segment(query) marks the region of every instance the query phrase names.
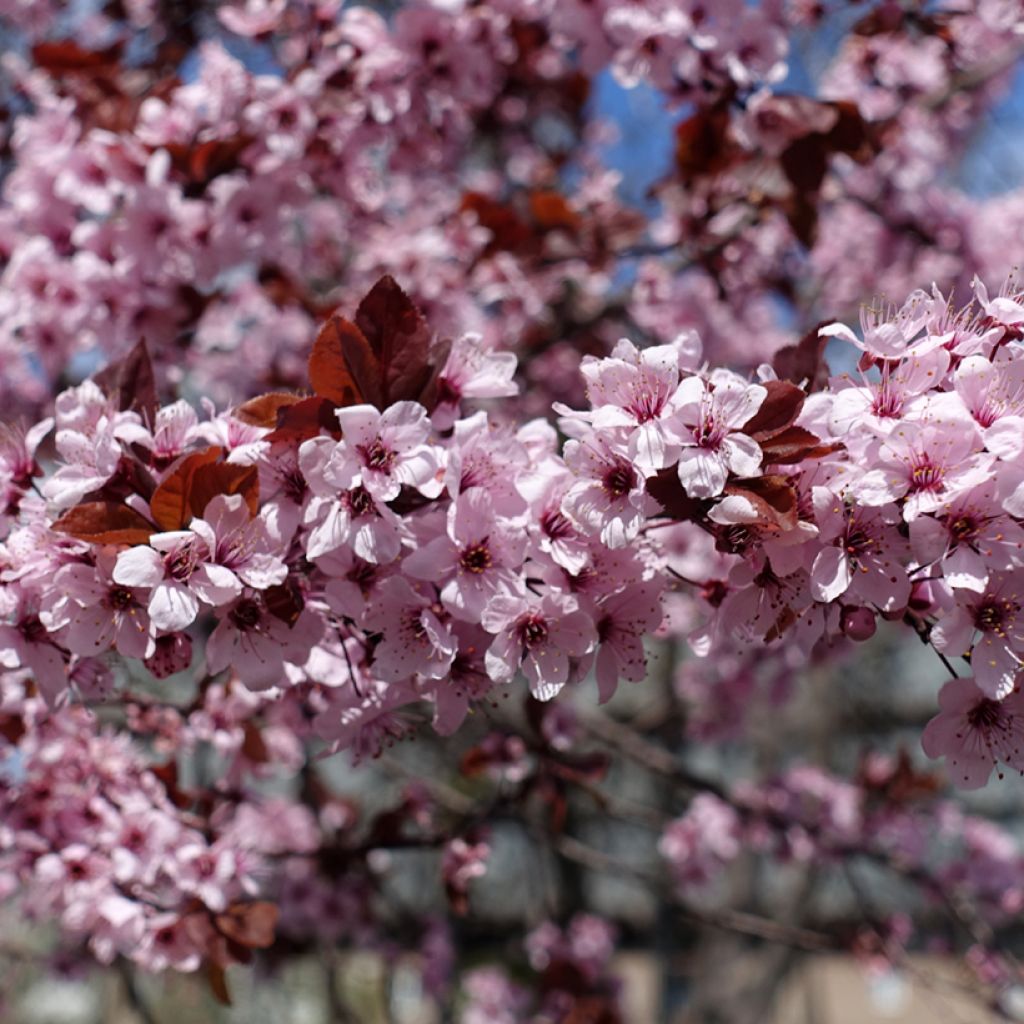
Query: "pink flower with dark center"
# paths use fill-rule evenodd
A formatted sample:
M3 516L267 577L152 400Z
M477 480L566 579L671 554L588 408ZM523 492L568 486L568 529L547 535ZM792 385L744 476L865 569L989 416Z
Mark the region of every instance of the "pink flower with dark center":
M981 452L980 437L971 420L944 422L905 422L882 441L873 462L878 468L870 469L851 484L850 493L861 504L875 507L903 500L903 518L909 523L920 514L940 510L958 495L988 480L994 457Z
M227 608L207 641L207 669L212 672L219 672L230 667L235 671L243 684L251 690L262 690L285 682L284 663L302 665L322 635L324 627L322 618L305 608L291 626L272 614L257 591L242 596Z
M946 757L951 767L954 784L966 789L978 789L986 784L994 767L1001 763L1024 773L1024 697L1018 688L1001 700L994 700L979 688L971 678L957 678L945 684L939 694L939 714L925 726L921 742L925 752L930 758Z
M940 382L951 360L945 349L935 349L925 352L915 353L900 361L883 363L876 382L865 377L861 385L837 388L828 423L834 437L846 437L856 428L869 427L881 434L887 434L905 419L912 419L928 406L924 396Z
M429 679L439 679L447 675L457 650L457 645L448 627L442 619L443 610L427 593L429 585L421 585L418 593L403 577L392 577L382 583L364 617L363 626L368 632L380 631L383 637L373 650L372 672L382 680L395 681L407 679L416 674Z
M445 534L434 538L405 558L401 567L411 577L434 582L441 586L441 600L446 609L456 618L466 621L478 621L488 600L498 593L518 592L522 586L518 571L523 559L527 539L524 531L513 526L512 521L497 517L485 490L474 488L463 493L448 509Z
M389 508L358 481L359 475L337 455L339 446L328 438L316 438L300 446L299 464L313 496L308 501L303 518L306 525L312 527L306 546L306 554L312 561L347 544L361 559L378 564L387 564L400 554L403 532L401 521Z
M475 487L486 488L496 513L505 516L517 516L526 510L526 503L517 486L528 463L525 447L506 429L498 429L489 423L486 413L481 411L473 416L455 423L448 451L448 461L445 474L446 488L453 499L461 493Z
M905 567L909 559L909 546L898 530L900 515L894 504L875 509L853 506L829 488L818 486L812 490L815 515L819 528L819 540L824 545L815 557L811 570L811 593L816 601L831 602L845 595L844 603L870 605L887 612L905 608L910 596L911 586Z
M564 451L565 464L577 478L562 500L561 510L588 533L598 535L602 543L612 548L624 547L636 537L646 517L660 508L646 493L644 477L627 458L617 452L602 435L595 432L584 440L567 440Z
M56 573L41 617L49 630L61 630L61 640L73 654L95 655L114 647L125 657L142 659L152 653L154 646L146 604L146 591L117 583L111 578L117 557L108 550L97 553L95 566L76 562L65 566Z
M983 592L992 572L1005 572L1024 564L1024 529L1003 510L996 498L997 482L989 481L960 496L934 516L920 516L910 523L910 539L915 557L920 565L930 565L938 561L945 582L951 587Z
M483 627L496 636L486 655L485 662L489 675L498 682L510 682L520 668L529 682L531 691L539 700L551 700L570 679L570 658L582 658L592 650L598 639L592 618L580 610L576 598L549 592L540 597L496 596L488 604L481 619Z
M243 588L239 578L229 569L216 563L206 539L191 530L167 532L151 536L149 544L132 547L118 556L112 575L114 582L125 586L151 588L148 605L150 619L156 628L170 632L183 630L195 620L202 602L212 606L219 606L235 598Z
M442 490L440 450L429 444L430 424L424 408L415 402L395 402L382 413L370 405L353 406L336 410L344 437L332 455L324 476L339 478L339 486L360 485L382 503L397 497L403 485L412 487L428 497L437 497Z
M994 699L1002 699L1014 690L1022 664L1021 653L1024 649L1024 624L1021 620L1021 573L992 575L984 592L980 594L970 590L960 589L955 592L957 603L931 630L931 641L937 650L956 656L969 654L976 683L985 694Z
M287 568L280 556L263 515L252 516L242 495L216 495L207 505L202 518L193 519L189 529L203 539L210 553L210 561L228 570L247 586L262 590L282 583L287 575Z
M768 393L763 386L746 382L728 371L715 371L707 381L697 376L688 377L680 384L676 397L677 412L670 422L673 438L681 447L677 470L680 481L689 497L710 498L722 493L730 473L743 477L758 475L763 454L756 441L741 432L740 428L756 414Z
M643 638L653 633L660 625L664 617L662 605L662 588L654 583L641 583L628 586L597 604L591 612L596 626L598 644L595 661L595 675L601 704L607 702L615 693L619 679L624 678L630 682L640 682L646 677L647 663Z
M675 345L656 346L640 350L624 339L618 343L608 359L583 359L581 370L586 382L588 397L594 410L588 413L574 413L556 406L556 410L576 418L590 421L595 430L603 431L613 428L622 428L626 453L645 472L663 468L678 449L667 422L675 410L675 395L679 382L679 351Z
M982 432L986 449L1002 459L1011 462L1019 460L1024 452L1024 358L1003 348L991 361L981 356L973 356L963 360L954 373L954 385L957 393Z

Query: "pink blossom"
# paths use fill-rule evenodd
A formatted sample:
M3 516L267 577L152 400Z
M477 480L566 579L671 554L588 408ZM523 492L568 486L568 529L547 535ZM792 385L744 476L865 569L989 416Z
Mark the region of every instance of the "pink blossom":
M742 477L758 475L762 454L758 443L741 432L741 428L756 414L767 394L765 387L746 383L727 371L715 371L708 382L697 376L688 377L680 385L675 398L677 410L671 422L674 438L681 447L677 473L686 493L692 497L709 498L721 494L730 473Z
M871 463L879 468L868 469L850 488L854 498L864 505L879 506L903 500L903 518L909 522L921 514L938 510L958 495L985 481L991 472L992 456L982 453L978 433L970 421L953 421L944 423L906 422L887 436Z
M454 617L467 621L479 621L487 601L497 594L520 591L522 585L518 574L526 544L526 537L511 521L497 517L485 489L474 488L463 493L448 508L445 533L435 537L406 557L402 564L403 571L414 578L434 581L441 586L440 597L445 607Z
M647 667L643 638L654 633L661 624L664 616L661 599L661 588L656 583L633 584L598 603L592 611L598 639L595 674L601 703L608 701L614 694L620 678L636 683L645 679Z
M442 608L427 593L429 585L421 584L418 592L402 577L387 579L377 590L373 602L367 609L363 623L365 630L382 632L382 638L373 648L372 672L385 681L399 681L417 674L429 679L440 679L448 674L458 647L442 617Z
M862 603L892 613L907 606L911 590L910 580L903 566L908 559L909 547L897 529L901 521L898 509L893 505L865 509L848 505L839 495L824 487L814 487L813 492L814 509L820 532L819 539L823 546L816 556L811 569L811 592L816 601L829 602L844 596L846 603Z
M437 383L437 404L431 416L434 427L440 430L449 429L458 417L462 399L487 399L514 396L519 390L513 379L517 361L514 353L491 351L486 349L479 335L470 334L461 336L453 341L448 356Z
M510 682L520 667L529 682L531 691L539 700L551 700L570 679L570 658L581 658L592 650L597 641L597 634L592 620L571 597L549 592L539 598L499 595L492 598L484 611L481 624L496 637L485 656L488 674L498 682Z
M956 604L938 623L932 631L930 640L937 649L954 656L970 654L972 668L977 686L990 697L997 700L1004 698L1014 689L1022 664L1021 654L1024 650L1024 624L1021 620L1022 603L1018 592L1020 573L1010 574L992 574L984 591L979 594L970 590L960 589L955 592Z
M303 610L294 623L288 624L273 614L257 592L243 595L226 608L207 642L207 668L214 673L229 667L233 668L245 686L255 691L281 684L285 680L284 663L303 664L323 631L323 621L309 610Z
M61 568L54 578L54 585L41 617L49 631L61 630L61 640L73 654L101 654L113 645L123 656L141 659L152 653L154 646L146 604L146 590L127 587L114 581L112 575L117 558L110 550L97 554L96 564L72 563Z
M644 476L600 434L595 434L585 439L567 441L564 452L565 465L577 477L562 501L562 510L588 533L597 534L603 543L612 548L622 548L636 537L646 516L651 514L658 505L646 494Z
M343 433L343 438L330 460L324 474L340 487L359 485L379 501L389 501L397 497L403 485L412 487L429 497L436 497L442 490L441 468L438 449L427 443L430 433L430 424L424 408L415 402L396 402L382 413L367 405L338 409L337 414Z
M1001 700L994 700L979 688L971 678L963 677L946 682L939 694L940 713L926 724L922 737L922 747L928 756L934 758L945 756L952 768L955 784L966 789L978 789L986 784L994 767L1000 763L1024 772L1024 700L1019 689L1015 689Z
M186 629L195 619L202 602L212 606L226 604L241 593L242 583L230 569L217 563L206 538L191 530L153 534L148 545L135 546L119 554L112 575L114 582L125 586L151 588L147 608L151 621L156 628L170 632Z

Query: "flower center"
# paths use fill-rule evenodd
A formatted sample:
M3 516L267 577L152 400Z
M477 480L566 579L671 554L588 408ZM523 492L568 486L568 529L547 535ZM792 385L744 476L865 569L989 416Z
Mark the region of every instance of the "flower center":
M1004 634L1004 625L1013 610L1010 601L998 601L992 600L976 608L974 615L975 627L984 632L993 632L1000 636Z
M914 465L911 472L910 488L912 492L936 492L943 490L945 467L935 463L926 455L922 455Z
M999 722L1002 714L1000 702L987 698L983 698L967 712L966 719L971 728L976 729L988 730L994 728Z
M537 613L532 613L519 620L518 627L519 641L528 649L533 649L546 643L549 633L547 623L543 616Z
M347 492L342 499L353 518L370 515L376 513L376 507L372 497L366 489L360 486Z
M129 607L132 602L132 593L128 588L121 586L114 586L109 589L107 596L107 604L112 608L116 610L123 610Z
M164 562L167 575L179 582L187 582L196 568L197 559L191 543L186 543L176 548L165 557Z
M636 478L635 472L631 466L624 462L618 462L605 471L601 481L603 490L613 499L620 499L626 496L634 486Z
M961 543L967 542L977 537L980 532L980 524L972 517L968 515L962 515L949 521L948 528L951 536L956 542Z
M493 566L493 561L486 538L481 541L464 548L460 556L459 565L462 570L474 574L481 574Z
M238 602L229 614L230 622L240 631L245 632L255 629L259 626L262 616L259 604L254 599L246 598Z
M372 470L386 474L390 474L395 458L395 453L385 445L378 435L368 446L358 446L357 449L362 456L366 467Z
M541 528L547 537L553 540L574 536L575 530L569 519L556 507L552 507L545 510L542 514L540 522Z

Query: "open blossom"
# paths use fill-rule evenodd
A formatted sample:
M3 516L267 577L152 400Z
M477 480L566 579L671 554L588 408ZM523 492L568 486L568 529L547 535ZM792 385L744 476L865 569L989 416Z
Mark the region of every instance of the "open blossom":
M405 578L393 577L381 583L363 621L364 628L371 631L380 630L382 637L373 650L372 672L385 681L398 681L416 674L432 679L442 678L448 674L457 650L457 644L448 626L438 615L444 611L427 593L415 591ZM420 585L420 591L428 591L428 585Z
M203 539L210 553L210 561L230 571L245 585L261 590L282 583L287 575L287 569L276 548L276 543L263 516L252 516L242 495L216 495L207 505L202 517L193 519L189 528Z
M512 396L518 393L518 387L513 379L517 362L516 356L510 352L487 351L479 335L471 334L461 336L453 341L445 365L437 380L437 405L431 416L434 426L440 430L448 429L458 417L462 399L486 399Z
M284 663L303 664L308 657L311 649L323 633L322 619L305 608L294 623L288 623L271 613L257 591L241 596L224 610L207 643L207 667L213 673L232 667L244 685L250 689L259 690L281 684L285 678Z
M155 534L150 539L149 544L132 547L119 555L112 574L114 582L125 586L151 588L147 608L151 621L156 628L170 632L186 629L194 620L199 612L201 602L213 606L219 606L237 597L243 587L239 579L229 568L216 563L214 553L201 535L189 529Z
M762 454L759 444L740 430L758 411L768 392L763 386L746 382L728 371L715 371L708 380L698 376L687 377L680 385L675 398L677 410L671 422L674 438L681 447L677 472L686 494L696 498L712 498L722 493L730 473L742 477L757 475L760 468Z
M944 581L951 587L983 592L992 572L1005 572L1024 564L1024 529L1004 511L996 498L997 482L988 481L957 497L934 516L919 516L910 525L910 539L915 558L922 566L938 563Z
M811 568L811 591L816 601L827 602L843 597L845 602L869 605L887 612L905 608L911 593L911 583L904 566L907 560L908 545L897 529L901 519L895 505L872 508L852 507L830 489L816 486L813 490L814 509L820 531L819 540L825 545L818 553Z
M474 488L463 493L449 507L446 517L446 530L406 557L401 566L407 574L417 579L434 581L440 585L442 603L455 618L478 622L488 600L498 593L519 591L522 587L518 571L523 559L526 543L526 534L509 520L496 516L486 489Z
M378 564L385 564L394 560L401 550L403 530L400 520L388 507L361 484L354 481L352 473L335 459L337 448L329 438L316 438L304 443L299 449L299 467L313 496L306 506L303 518L306 525L311 527L306 546L307 557L314 560L347 544L363 560Z
M938 510L958 495L987 480L991 472L992 456L982 452L979 434L969 419L942 422L915 421L904 423L881 442L877 455L873 462L878 468L871 468L852 484L851 491L857 501L870 506L879 506L903 500L903 519L909 522L921 514Z
M997 763L1024 772L1024 696L1017 688L1001 700L995 700L980 689L972 679L964 677L952 680L945 684L939 694L939 714L926 725L922 737L922 747L928 756L934 758L945 756L955 774L957 785L967 789L976 789L985 785Z
M592 650L598 638L591 617L579 609L576 599L549 591L540 598L498 595L489 602L482 618L482 625L496 637L485 656L488 673L498 682L509 682L520 668L529 681L531 692L540 700L548 700L554 697L570 679L570 658L581 658Z
M647 667L643 638L654 633L664 619L660 586L654 583L642 583L628 586L598 603L592 612L597 634L598 644L595 661L595 674L601 703L608 701L614 694L621 677L630 682L640 682L646 677Z
M441 467L438 448L427 443L430 435L430 424L424 408L415 402L396 402L382 413L367 404L338 409L337 415L344 437L331 457L329 470L335 483L342 487L359 485L380 501L389 501L397 497L403 485L412 487L429 497L436 497L442 490Z
M98 655L112 647L126 657L142 659L153 653L154 645L146 603L147 594L144 589L127 587L114 581L112 575L117 558L111 551L102 551L97 556L95 565L76 562L65 566L58 571L41 618L49 631L61 630L61 640L73 654Z
M983 593L962 589L956 590L956 604L938 623L932 631L931 640L936 649L954 656L970 654L972 670L978 687L991 698L1002 699L1014 689L1024 664L1024 618L1021 614L1024 607L1024 595L1021 590L1022 575L1018 573L993 574Z
M624 339L615 346L610 359L584 359L581 366L592 411L588 413L573 413L556 406L556 410L591 422L595 431L621 427L625 442L625 453L645 472L663 468L678 449L668 422L675 410L675 394L679 383L680 351L675 345L656 346L640 350Z
M636 537L644 520L657 505L645 492L644 477L625 456L616 451L603 436L596 434L580 440L571 439L566 443L564 454L565 464L577 478L562 500L562 510L588 533L597 534L603 543L612 548L623 547Z

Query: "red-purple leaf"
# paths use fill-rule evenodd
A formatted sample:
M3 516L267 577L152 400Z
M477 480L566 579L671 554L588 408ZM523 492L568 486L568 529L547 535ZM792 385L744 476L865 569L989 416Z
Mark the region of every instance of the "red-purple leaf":
M199 465L191 477L188 493L189 508L192 516L202 517L209 502L218 495L231 495L238 494L243 495L251 516L257 515L259 505L259 486L258 471L255 466L245 466L226 463L214 463Z
M768 381L763 385L767 391L767 395L757 413L742 426L742 432L751 436L759 442L785 430L793 423L801 411L805 397L804 392L797 386L787 381Z
M822 321L809 331L797 344L783 347L776 352L771 364L778 376L804 388L808 392L820 391L828 384L829 370L824 358L827 339L819 335L820 329L833 321Z
M309 376L312 389L319 396L330 399L334 405L344 407L368 402L382 408L383 393L382 372L375 352L359 327L342 317L335 315L329 318L317 334L309 361Z
M200 467L217 462L223 454L223 448L212 446L204 450L185 457L176 468L157 488L150 501L151 512L158 525L165 531L183 530L193 516L190 490L193 476Z
M808 459L819 458L841 449L842 445L837 443L825 444L815 434L801 427L791 426L761 443L764 464L792 465Z
M93 376L94 382L116 403L119 410L132 410L140 413L146 422L153 424L158 405L153 367L145 340L140 340L125 357L109 364Z
M325 397L314 396L278 410L278 427L264 438L271 443L299 444L303 441L326 432L339 439L341 435L340 427L335 412L335 402Z
M297 404L303 400L301 395L284 392L270 392L249 400L235 408L232 415L243 422L251 425L268 428L277 428L281 411Z
M775 475L737 480L727 484L724 490L725 495L744 497L758 513L755 522L743 524L767 530L787 532L797 525L797 497L795 489L786 477Z
M421 313L391 276L383 276L361 302L356 314L355 323L376 356L381 390L376 400L367 393L367 398L382 409L400 400L419 400L433 373L431 362L431 331Z
M229 906L224 913L215 915L214 920L219 931L229 939L246 948L268 948L274 943L274 931L279 915L278 907L274 903L266 901L255 901L244 903L236 903Z
M646 490L661 506L667 516L676 521L686 521L701 522L711 504L709 501L689 497L683 488L675 467L668 467L646 481Z
M145 544L155 531L153 525L137 511L126 505L108 501L94 501L78 505L63 513L53 525L53 530L93 544L121 544L132 545Z

